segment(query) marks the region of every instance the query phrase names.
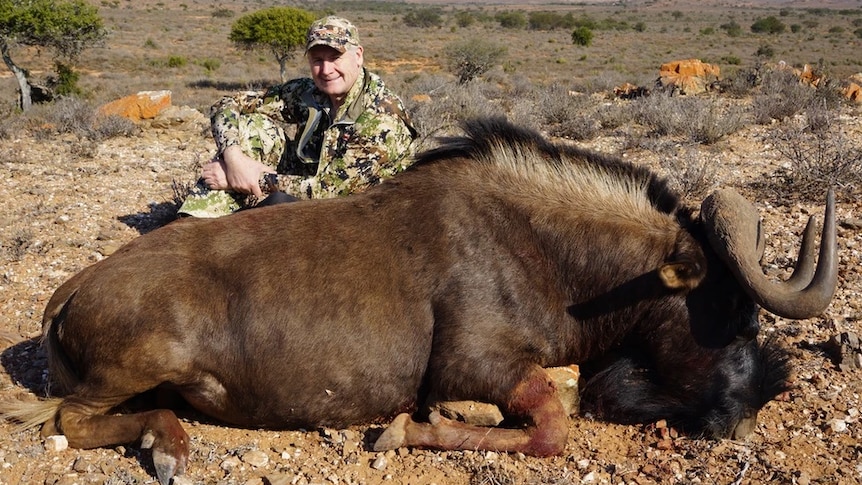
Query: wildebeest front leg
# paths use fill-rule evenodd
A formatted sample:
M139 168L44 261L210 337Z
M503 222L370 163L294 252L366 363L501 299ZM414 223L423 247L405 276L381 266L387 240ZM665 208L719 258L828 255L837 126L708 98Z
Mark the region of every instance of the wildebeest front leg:
M527 418L528 424L522 429L493 428L476 426L447 419L433 412L428 423L414 422L408 414L401 414L394 420L373 446L376 452L401 447L419 447L449 450L486 450L518 452L534 456L547 456L560 454L564 451L568 435L568 419L561 402L556 396L554 383L543 369L536 365L524 380L517 384L511 393L508 403L503 407L508 415Z
M174 475L179 475L184 472L189 456L189 438L173 412L166 409L159 409L130 415L113 415L93 414L93 409L89 406L67 401L60 405L58 419L59 429L66 437L71 447L80 448L93 448L140 441L142 448L151 448L153 460L158 480L163 485L168 485Z

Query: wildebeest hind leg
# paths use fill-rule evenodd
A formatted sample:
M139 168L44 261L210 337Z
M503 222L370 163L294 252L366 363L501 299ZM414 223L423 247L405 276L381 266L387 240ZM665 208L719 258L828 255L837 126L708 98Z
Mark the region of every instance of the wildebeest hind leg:
M527 418L529 425L524 429L490 428L470 425L445 418L436 413L431 414L429 423L417 423L406 414L399 415L375 443L374 450L379 451L401 447L420 447L450 450L486 450L520 452L535 456L547 456L560 454L564 451L568 434L568 419L562 405L555 393L555 385L543 369L536 366L523 381L516 385L511 394L508 404L504 408L507 414Z
M141 441L141 448L152 448L153 460L158 480L163 485L168 485L172 477L184 473L189 454L189 438L173 412L166 409L158 409L140 413L124 415L114 415L94 414L94 410L102 407L77 401L71 396L60 405L57 421L61 432L65 435L71 447L80 448L93 448Z

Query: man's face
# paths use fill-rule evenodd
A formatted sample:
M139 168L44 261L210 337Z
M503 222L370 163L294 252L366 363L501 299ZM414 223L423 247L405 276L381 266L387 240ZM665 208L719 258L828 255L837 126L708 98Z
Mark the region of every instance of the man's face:
M307 53L307 57L311 72L311 76L318 89L331 97L339 98L345 96L356 81L361 72L363 63L363 50L361 46L350 48L343 53L333 48L321 45L312 47Z

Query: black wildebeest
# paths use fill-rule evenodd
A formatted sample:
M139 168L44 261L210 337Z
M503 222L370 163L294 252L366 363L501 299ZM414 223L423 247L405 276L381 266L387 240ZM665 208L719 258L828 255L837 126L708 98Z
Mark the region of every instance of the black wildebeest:
M183 472L189 453L188 437L173 412L164 408L129 414L109 414L121 403L152 389L173 389L199 411L235 426L288 428L349 425L393 416L434 401L467 399L495 403L521 426L484 428L431 416L399 414L375 443L375 450L404 446L518 451L539 456L562 453L567 441L567 418L543 367L579 363L587 371L583 405L609 419L632 423L663 418L691 433L723 437L745 433L757 411L784 388L788 370L787 355L774 345L758 343L757 307L794 320L818 315L829 304L837 283L834 201L830 191L818 257L815 225L809 222L793 276L787 281L769 281L758 264L764 247L756 210L735 192L716 191L697 210L685 207L659 176L626 162L546 140L498 119L465 123L465 134L422 154L411 170L362 194L338 199L301 202L257 209L214 220L183 220L139 237L109 257L74 276L54 293L45 310L43 331L52 377L65 395L7 409L6 415L29 425L44 423L43 433L64 433L73 447L89 448L138 441L151 449L161 483Z

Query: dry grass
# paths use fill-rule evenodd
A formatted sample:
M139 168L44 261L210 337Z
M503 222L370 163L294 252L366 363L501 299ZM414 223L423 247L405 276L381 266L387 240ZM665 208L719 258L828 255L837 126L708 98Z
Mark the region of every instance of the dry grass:
M818 127L828 126L840 103L833 89L814 90L768 68L780 59L795 67L810 63L832 79L840 80L862 69L858 52L861 42L850 27L862 17L859 6L846 10L735 7L675 4L672 8L652 2L630 2L624 6L604 5L439 5L443 26L417 29L402 25L401 18L417 5L395 2L333 1L307 4L309 10L332 12L352 19L360 28L369 68L379 72L408 105L423 139L420 149L433 145L435 136L449 134L461 119L499 114L556 137L586 141L605 133L625 133L631 145L660 153L673 142L693 147L686 156L674 155L663 169L678 173L682 191L694 196L713 183L696 153L699 146L715 144L749 124L787 123L795 116L806 116L805 136L790 136L788 141L815 143ZM270 5L256 0L236 1L226 6L213 0L197 0L187 3L146 0L138 2L102 1L100 12L112 32L104 47L87 50L77 65L84 99L66 99L22 116L14 111L16 83L10 76L0 79L0 139L27 129L39 140L49 140L58 133L74 133L81 141L76 156L87 157L93 143L105 138L134 134L134 128L113 119L95 119L92 109L99 104L140 90L172 90L174 104L192 107L204 112L222 95L244 89L259 89L278 80L278 65L267 52L251 53L235 49L227 40L231 24L241 15ZM651 96L620 104L609 95L613 87L625 82L652 87L663 61L696 57L722 67L724 96L686 97ZM493 16L505 10L550 11L629 28L596 30L591 47L574 46L568 29L545 30L503 29ZM446 46L472 39L508 48L499 65L469 83L459 84L457 76L447 70ZM833 174L814 177L849 184L854 191L858 179L832 173L854 163L811 169L822 157L795 163L792 188L800 185L806 174L821 170ZM48 55L16 46L12 57L38 77L48 76L53 62ZM752 34L749 27L757 18L774 14L786 25L805 26L779 35ZM740 36L729 37L721 27L731 21L743 27ZM307 75L304 60L296 56L290 76ZM799 146L784 150L799 160L808 151ZM467 12L476 20L463 28L456 19ZM832 143L845 159L856 153ZM432 100L419 102L417 94Z
M628 24L642 22L645 30L597 30L589 48L572 44L569 29L545 31L503 29L493 19L494 12L527 8L514 6L442 6L444 25L439 28L413 28L402 26L400 20L415 4L355 1L311 3L307 8L319 11L326 9L351 18L360 26L370 67L382 72L394 87L410 96L410 78L446 72L445 46L466 39L480 39L510 47L502 63L508 74L522 74L538 85L560 84L580 91L584 87L608 88L608 84L626 81L642 85L654 82L660 64L670 60L695 57L721 65L725 77L756 62L755 52L764 45L770 46L776 57L794 65L822 63L830 75L840 79L862 70L862 59L858 55L860 39L854 35L852 21L861 17L837 11L821 14L801 9L784 9L780 20L788 25L814 25L799 32L770 35L750 33L749 25L764 15L779 15L779 8L750 8L665 6L628 3L624 6L593 5L529 7ZM87 50L77 66L82 72L80 86L97 103L140 90L171 89L175 103L205 109L221 93L277 80L278 66L268 53L251 54L234 49L227 40L230 27L239 15L271 5L257 0L234 1L227 5L211 0L172 2L145 0L138 2L99 2L100 13L112 32L104 48ZM13 58L36 75L45 75L52 64L49 54L15 48ZM15 100L15 81L7 76L0 83L0 99ZM467 27L457 27L455 12L472 11L480 20ZM742 36L729 38L719 26L732 20L742 26ZM303 75L306 69L300 56L294 59L292 75ZM213 15L226 9L236 12L234 16ZM171 59L185 59L185 64L171 66ZM738 59L738 65L724 64L722 59ZM844 27L844 32L829 33L836 26Z

